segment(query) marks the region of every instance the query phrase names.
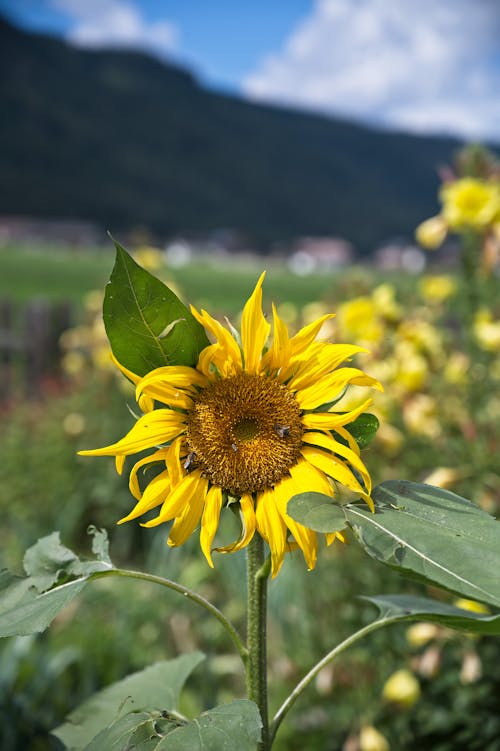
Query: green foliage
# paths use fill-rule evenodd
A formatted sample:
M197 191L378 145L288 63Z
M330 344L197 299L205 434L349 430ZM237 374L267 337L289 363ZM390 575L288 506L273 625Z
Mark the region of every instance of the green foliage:
M331 497L317 492L307 492L296 495L288 502L287 513L294 519L298 521L305 526L317 532L321 532L328 533L340 531L347 526L347 521L341 506L334 502Z
M389 134L319 116L260 105L205 90L188 73L138 53L89 51L73 48L62 41L23 32L0 23L1 97L10 114L0 124L0 138L4 147L0 164L0 189L5 213L64 217L87 216L109 227L147 226L160 233L205 232L232 227L264 245L298 235L342 235L366 251L386 238L410 233L419 221L435 211L436 165L449 162L458 144L451 139L415 137L398 133Z
M141 377L155 368L167 365L195 365L200 351L209 344L204 329L187 308L166 285L137 264L115 240L116 259L109 283L106 288L103 310L103 316L107 335L114 355L122 365Z
M26 635L42 631L52 622L61 609L65 607L81 592L89 578L95 573L109 570L112 566L107 553L104 558L91 561L81 561L73 552L61 545L58 532L39 540L25 553L24 564L27 577L23 578L16 576L5 570L0 573L0 636ZM94 547L94 551L102 552L106 550L105 542L99 541Z
M198 652L182 655L173 660L158 662L119 681L97 693L70 714L66 722L53 732L72 751L79 751L99 737L100 748L114 748L104 744L103 731L108 733L108 743L110 730L121 738L124 732L130 736L144 723L148 724L153 718L150 712L155 711L158 720L162 712L175 713L178 708L180 693L188 677L203 659L203 655ZM123 720L127 722L123 728ZM117 749L123 747L118 744Z
M371 442L375 436L379 427L379 420L375 415L368 413L363 413L357 417L354 421L348 424L346 428L354 438L361 449L366 448Z
M386 481L373 490L372 496L376 507L376 514L371 514L367 509L353 505L344 507L347 519L361 544L370 556L393 568L427 583L500 607L500 581L497 574L500 567L500 524L491 516L469 501L449 491L425 485L403 481Z
M384 596L368 597L364 598L375 605L380 610L380 619L390 619L397 618L401 621L418 621L435 622L450 628L477 634L500 635L500 614L490 615L479 614L441 602L418 596L398 595Z

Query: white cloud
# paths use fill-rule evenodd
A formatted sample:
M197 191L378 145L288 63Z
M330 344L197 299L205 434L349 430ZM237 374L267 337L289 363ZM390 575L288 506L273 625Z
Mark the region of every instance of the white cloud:
M250 98L282 103L417 132L446 132L468 137L500 139L500 9L497 0L383 0L316 0L311 14L299 23L280 51L264 59L243 82L243 90Z
M167 21L147 22L135 4L126 0L51 0L52 7L72 18L74 24L67 36L68 40L81 46L94 48L114 46L118 47L142 49L163 57L169 57L175 48L177 40L177 31L174 25Z

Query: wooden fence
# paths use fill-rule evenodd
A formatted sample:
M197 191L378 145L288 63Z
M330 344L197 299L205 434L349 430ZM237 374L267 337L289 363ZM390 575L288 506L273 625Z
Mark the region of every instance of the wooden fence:
M68 303L54 303L35 299L25 304L15 303L8 300L0 300L0 402L5 402L15 394L30 398L39 398L42 394L43 386L47 379L60 375L60 361L61 353L59 342L61 334L72 325L73 315L72 306Z

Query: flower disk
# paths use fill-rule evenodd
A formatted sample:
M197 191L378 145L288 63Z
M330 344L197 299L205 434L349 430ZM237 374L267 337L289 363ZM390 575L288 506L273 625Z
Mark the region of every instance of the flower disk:
M260 491L272 487L283 478L299 459L303 432L300 408L293 394L283 385L272 379L244 373L217 382L202 391L194 400L194 406L187 419L187 441L192 457L192 467L199 467L212 484L220 486L235 496Z

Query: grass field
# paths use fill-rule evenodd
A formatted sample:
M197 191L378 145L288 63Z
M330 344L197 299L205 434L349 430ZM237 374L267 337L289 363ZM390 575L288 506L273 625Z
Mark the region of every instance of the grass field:
M314 273L305 277L296 276L279 260L267 258L241 259L237 257L226 259L197 259L182 268L167 268L162 276L174 282L185 300L233 315L241 310L241 301L246 299L262 270L267 270L266 299L278 303L291 301L299 308L308 303L324 299L334 300L341 287L344 299L346 293L363 294L373 283L373 275L362 268L323 273ZM43 298L50 301L69 301L78 307L82 305L85 294L94 289L101 290L109 277L114 263L114 250L111 246L103 248L73 249L45 246L36 247L6 246L0 250L0 299L22 303L35 298ZM410 291L411 279L406 284L401 274L393 275Z

